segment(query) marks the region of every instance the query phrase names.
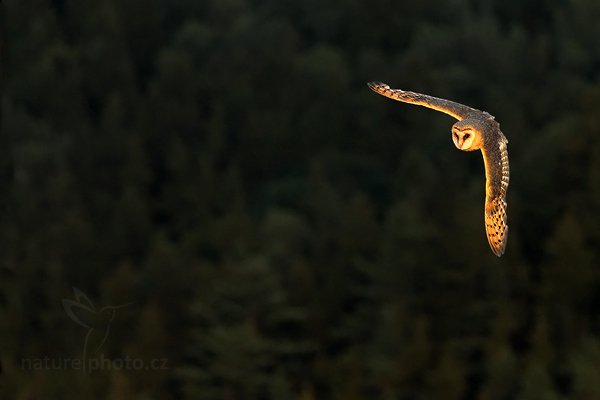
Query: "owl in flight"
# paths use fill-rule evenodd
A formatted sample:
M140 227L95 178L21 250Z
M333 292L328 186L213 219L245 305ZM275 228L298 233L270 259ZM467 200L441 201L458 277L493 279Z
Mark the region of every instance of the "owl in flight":
M452 138L455 145L458 149L465 151L481 150L485 167L486 178L485 225L488 241L494 254L499 257L504 254L508 235L506 195L509 183L509 166L507 146L508 141L500 129L499 124L491 114L454 102L413 92L390 88L387 84L376 82L371 82L367 84L374 92L398 101L424 106L450 115L458 120L452 127Z

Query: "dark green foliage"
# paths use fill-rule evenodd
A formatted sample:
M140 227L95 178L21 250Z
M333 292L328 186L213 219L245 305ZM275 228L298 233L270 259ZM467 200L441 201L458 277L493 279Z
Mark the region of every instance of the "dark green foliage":
M221 399L481 399L592 399L600 397L600 230L600 6L596 0L453 1L180 0L168 1L4 0L0 43L2 76L0 162L0 398ZM456 152L450 141L451 118L432 111L386 100L371 93L364 84L372 79L458 101L494 113L508 138L512 177L508 198L510 231L506 255L498 260L487 246L483 224L484 175L481 155ZM62 307L62 299L81 300L75 287L94 302L90 317L96 334L110 324L103 345L89 348L88 358L122 362L128 358L142 364L85 371L72 365L34 364L81 359L88 330L71 319Z

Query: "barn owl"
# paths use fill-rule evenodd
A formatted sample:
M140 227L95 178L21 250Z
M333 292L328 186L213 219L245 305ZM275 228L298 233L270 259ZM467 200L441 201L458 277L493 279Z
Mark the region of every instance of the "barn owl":
M509 183L509 166L507 146L508 141L500 129L499 124L491 114L454 102L413 92L390 88L387 84L376 82L371 82L367 84L374 92L398 101L424 106L447 114L459 120L452 127L452 139L455 145L459 150L468 151L481 150L483 157L486 175L485 226L488 242L494 254L499 257L504 254L506 246L508 233L506 196Z

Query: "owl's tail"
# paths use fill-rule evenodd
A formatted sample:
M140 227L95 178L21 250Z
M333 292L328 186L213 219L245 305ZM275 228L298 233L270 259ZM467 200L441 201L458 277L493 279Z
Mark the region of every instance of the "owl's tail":
M504 254L507 242L508 233L507 214L506 210L507 204L503 197L499 196L491 199L486 198L485 211L485 225L487 237L491 248L495 255L499 257Z

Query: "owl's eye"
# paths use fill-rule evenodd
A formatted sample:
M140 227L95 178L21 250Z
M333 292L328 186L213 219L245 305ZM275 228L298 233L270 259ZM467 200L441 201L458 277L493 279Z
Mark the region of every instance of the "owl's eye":
M468 139L470 136L470 134L469 133L465 133L463 137L464 140Z

